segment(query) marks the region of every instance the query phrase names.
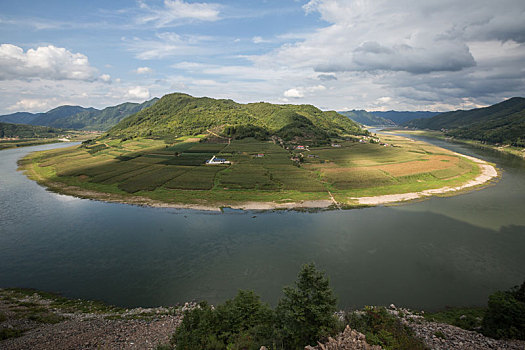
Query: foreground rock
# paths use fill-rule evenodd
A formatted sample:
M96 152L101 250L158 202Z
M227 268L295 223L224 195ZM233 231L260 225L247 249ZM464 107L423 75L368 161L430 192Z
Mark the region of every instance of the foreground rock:
M35 294L23 297L19 294L1 290L0 307L0 329L3 333L5 338L9 335L8 339L0 340L0 348L5 350L14 349L155 349L158 345L169 343L170 339L176 328L181 322L183 309L192 306L188 305L181 308L140 308L128 310L108 307L108 310L99 310L94 311L82 310L85 306L81 300L73 307L78 310L66 310L61 306L57 307L56 301L47 299Z
M525 350L525 342L514 340L497 340L487 337L480 333L472 331L465 330L461 328L447 324L426 321L423 316L412 313L410 310L397 308L391 304L391 313L399 317L406 326L413 330L416 336L422 340L431 350L501 350L505 349L520 350Z
M366 342L366 338L363 334L351 329L349 326L346 326L345 330L334 339L334 338L329 337L328 341L324 344L318 343L318 346L314 347L310 346L305 347L305 350L381 350L381 347L376 345L370 345Z

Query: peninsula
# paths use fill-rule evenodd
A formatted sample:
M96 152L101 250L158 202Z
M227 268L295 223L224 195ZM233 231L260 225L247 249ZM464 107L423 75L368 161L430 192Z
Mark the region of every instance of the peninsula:
M30 177L53 191L85 198L144 205L217 210L222 207L261 210L268 209L313 208L347 208L416 199L426 196L455 193L481 185L498 175L492 165L424 143L397 136L371 134L346 117L335 112L324 112L310 105L277 105L266 103L239 104L233 101L194 97L184 94L177 93L164 96L152 106L124 119L102 136L73 147L30 154L19 163Z

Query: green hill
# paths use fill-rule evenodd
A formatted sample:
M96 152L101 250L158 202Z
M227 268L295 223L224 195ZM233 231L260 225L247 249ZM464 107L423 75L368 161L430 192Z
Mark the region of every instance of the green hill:
M4 123L0 122L0 138L13 138L17 137L22 138L48 138L57 137L58 135L63 134L63 130L58 129L49 127L20 124Z
M303 139L315 141L326 140L330 137L346 134L363 134L367 133L359 125L347 118L333 111L324 112L311 105L278 105L262 102L258 103L240 104L230 100L206 98L196 98L186 94L178 93L172 93L164 96L152 106L137 113L123 120L108 132L109 136L117 138L141 137L158 138L174 138L182 136L202 134L211 131L230 137L238 139L249 137L267 138L271 135L276 135L286 140Z
M363 125L372 126L392 126L397 125L392 121L381 116L377 116L370 112L363 110L350 110L352 111L347 111L337 112L345 116L346 116L354 121Z
M461 110L451 112L443 113L428 119L416 119L405 123L405 126L422 129L443 130L447 135L461 138L478 140L493 143L509 144L520 147L525 147L525 98L515 97L502 102L488 107L469 110L465 111Z

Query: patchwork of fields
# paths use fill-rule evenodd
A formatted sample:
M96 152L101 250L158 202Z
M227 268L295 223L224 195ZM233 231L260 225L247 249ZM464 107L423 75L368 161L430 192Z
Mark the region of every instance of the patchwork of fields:
M209 143L201 138L182 138L175 143L167 144L159 140L142 139L126 140L103 140L81 146L31 154L25 161L41 182L57 182L94 191L124 196L138 196L169 203L203 203L225 205L236 202L259 201L291 202L301 200L327 200L333 197L341 204L353 205L350 197L409 192L460 184L476 176L480 170L473 162L450 152L427 144L395 136L381 135L382 144L364 142L357 140L339 140L340 147L308 147L304 150L287 149L279 144L251 139L246 139L229 143ZM214 156L229 160L231 164L208 165L204 163Z

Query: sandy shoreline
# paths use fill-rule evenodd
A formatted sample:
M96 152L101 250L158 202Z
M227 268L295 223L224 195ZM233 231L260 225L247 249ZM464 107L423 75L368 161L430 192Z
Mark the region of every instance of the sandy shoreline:
M416 192L366 197L352 197L351 199L362 205L372 205L370 206L408 201L409 201L437 195L460 191L473 187L482 185L497 177L498 173L495 167L480 159L473 157L456 153L456 154L477 163L481 170L481 174L474 179L460 186L452 187L445 187L436 189L432 189Z

